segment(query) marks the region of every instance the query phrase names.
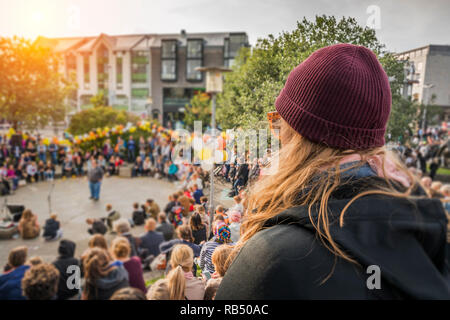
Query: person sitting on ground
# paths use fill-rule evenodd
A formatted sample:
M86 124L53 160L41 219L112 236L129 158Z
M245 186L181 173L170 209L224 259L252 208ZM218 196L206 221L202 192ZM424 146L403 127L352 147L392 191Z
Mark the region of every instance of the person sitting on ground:
M132 177L142 176L143 174L143 162L140 156L137 156L137 157L132 169Z
M148 289L147 294L146 296L147 300L170 300L170 295L168 281L167 279L159 279Z
M146 157L143 163L143 175L146 176L151 176L152 174L152 163L150 159L150 157Z
M5 268L5 272L0 275L0 300L25 300L24 295L23 297L21 281L25 273L30 267L29 265L25 265L27 258L27 254L28 250L26 246L17 247L10 251L8 258L8 262Z
M197 184L193 184L192 188L193 190L192 195L195 200L196 205L197 204L201 204L201 200L200 200L204 195L202 190L200 189L199 188Z
M60 273L53 264L42 263L32 267L26 271L22 280L22 285L23 293L27 300L56 300L56 296L58 291L58 287L60 275Z
M103 222L103 221L99 219L87 218L86 221L87 224L91 226L88 230L88 233L92 235L96 234L100 234L103 235L107 232L107 228Z
M44 260L39 256L34 256L32 257L28 260L26 264L32 266L30 267L34 266L44 263Z
M122 264L115 263L113 266L111 257L105 250L98 248L94 248L88 250L82 261L85 271L84 277L85 279L82 292L82 300L107 300L118 290L129 286L128 273Z
M207 230L206 226L203 222L200 213L196 212L190 217L190 219L189 224L192 232L193 238L194 239L193 243L200 245L207 240Z
M164 237L164 240L167 241L172 240L174 235L174 226L167 221L165 213L161 212L160 214L159 212L158 219L159 223L157 227L156 226L156 231L162 233Z
M136 256L130 257L130 244L127 238L123 237L116 237L112 242L110 251L113 258L123 264L128 273L129 283L130 287L136 288L140 290L145 293L146 291L145 281L144 280L142 266L140 258Z
M445 198L440 200L443 202L445 210L446 210L447 214L450 214L450 184L446 184L441 187L440 191L443 195L444 197ZM450 230L449 231L450 233Z
M58 269L60 275L58 288L57 295L57 300L65 300L70 299L77 298L79 294L79 289L75 288L69 288L67 284L69 278L76 270L70 270L71 266L75 267L80 267L80 261L74 257L76 246L75 242L68 240L64 239L59 242L58 252L59 256L52 264Z
M216 271L212 262L212 256L215 249L219 246L223 244L230 243L230 239L231 233L229 227L224 223L217 223L214 229L215 236L210 240L203 245L201 251L199 261L199 265L203 272L205 271L210 273L211 275Z
M432 198L443 199L444 197L444 195L440 192L441 186L442 188L442 183L439 181L433 181L431 184L430 191Z
M175 245L180 244L184 244L188 245L192 249L194 253L194 257L198 257L200 255L201 247L193 243L192 230L191 232L190 226L186 225L182 225L176 229L177 239L175 239L161 243L160 246L160 253L166 253L169 257L172 249Z
M40 232L40 227L37 220L37 216L33 214L31 210L30 209L26 209L23 213L18 226L18 230L20 234L23 239L33 239L39 236Z
M220 283L226 272L228 266L226 262L233 250L233 246L228 245L224 244L216 248L212 256L212 262L214 266L215 270L210 279L207 279L205 291L205 300L214 300L216 292L220 285Z
M205 287L203 282L200 279L196 278L192 272L192 268L194 263L194 255L193 251L189 246L182 244L177 244L172 251L170 262L171 270L167 276L170 300L203 300L205 291Z
M126 287L128 288L124 288L120 289L113 294L109 300L147 300L145 294L145 293L138 289L130 287Z
M131 253L130 251L130 256L138 256L138 252L137 248L138 248L135 237L132 235L130 231L131 229L129 221L123 218L118 220L114 223L114 231L120 236L127 238L130 243Z
M120 213L118 211L114 210L111 204L108 204L106 205L107 217L105 218L107 222L107 225L110 231L113 231L113 223L121 217Z
M52 241L61 238L63 233L61 228L60 227L60 223L57 218L57 216L54 212L53 214L51 214L50 218L46 220L44 227L43 237L48 241Z
M132 218L134 225L139 226L144 224L145 222L146 216L144 212L139 208L139 203L135 202L133 205L133 209Z
M146 205L148 212L147 212L149 216L156 220L160 212L160 208L156 202L152 199L147 199L146 204Z
M156 227L156 222L153 218L149 218L146 222L145 227L146 233L140 236L140 243L139 247L141 254L140 256L144 259L151 256L156 257L158 256L160 252L159 248L160 244L164 242L164 237L162 233L155 231Z
M229 224L229 220L227 215L225 211L226 211L225 209L222 205L218 205L217 207L216 205L216 211L215 209L216 216L222 216L224 218L224 222L228 225Z
M241 218L241 214L240 212L236 210L232 210L230 214L229 215L230 224L229 226L231 234L231 238L230 238L233 243L235 243L239 240L240 236Z
M230 210L234 210L238 211L242 214L244 211L244 207L242 203L242 198L238 195L237 195L233 197L233 198L235 205L230 208Z

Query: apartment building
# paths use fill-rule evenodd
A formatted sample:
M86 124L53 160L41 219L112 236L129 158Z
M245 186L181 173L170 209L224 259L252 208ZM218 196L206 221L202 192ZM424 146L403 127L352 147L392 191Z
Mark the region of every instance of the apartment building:
M431 103L443 107L448 121L450 114L450 45L429 45L410 50L397 54L398 59L404 61L408 61L406 72L407 84L404 89L404 95L409 96L414 100L427 104Z
M75 76L78 87L70 99L74 111L93 107L89 99L102 91L109 104L115 108L127 110L142 115L150 115L165 123L181 119L183 115L184 107L197 92L205 90L205 80L203 74L195 69L201 66L231 66L240 48L249 46L247 33L243 32L203 33L187 33L183 30L178 34L165 34L113 35L101 34L96 37L50 38L40 37L36 40L39 44L49 47L61 56L63 61L62 70L68 76Z

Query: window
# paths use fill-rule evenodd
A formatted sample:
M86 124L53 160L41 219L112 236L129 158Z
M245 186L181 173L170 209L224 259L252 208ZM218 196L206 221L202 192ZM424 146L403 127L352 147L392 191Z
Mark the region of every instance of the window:
M224 44L224 63L226 67L230 67L232 66L237 55L239 51L242 47L248 46L248 39L246 34L244 33L242 34L238 33L236 34L230 34L229 38L226 38Z
M132 51L131 62L131 77L132 83L147 83L148 75L148 69L149 65L148 52L146 51L134 51L133 53Z
M86 55L84 56L83 57L83 64L84 82L84 86L85 88L89 88L90 80L90 72L89 57L90 56Z
M161 80L176 81L177 79L177 40L163 40L161 50Z
M195 70L202 65L203 61L203 39L189 39L187 42L186 65L186 79L189 81L202 81L202 72Z
M117 89L122 89L123 87L123 58L118 56L116 58L116 85Z

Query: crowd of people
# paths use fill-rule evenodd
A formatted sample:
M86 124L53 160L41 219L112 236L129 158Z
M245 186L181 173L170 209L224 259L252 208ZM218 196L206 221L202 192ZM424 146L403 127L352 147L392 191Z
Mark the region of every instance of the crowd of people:
M45 262L39 257L28 257L27 247L21 246L14 249L9 253L8 262L0 276L0 299L83 299L87 300L110 299L147 299L151 300L168 299L212 300L229 263L228 259L234 244L239 240L241 219L244 213L245 191L234 197L235 204L227 210L220 204L215 209L214 220L210 228L210 213L208 209L208 200L198 187L196 182L168 196L168 203L162 208L152 199L147 199L143 204L133 203L131 213L125 217L108 203L105 208L105 217L100 219L87 218L87 231L90 237L89 248L78 257L75 256L76 244L68 239L62 239L62 227L55 214L45 221L42 232L36 215L28 208L23 212L19 221L19 233L23 239L33 239L41 235L48 240L59 240L58 258L51 262ZM82 281L81 288L69 288L66 283L71 274L68 270L70 266L81 269ZM144 281L144 272L158 269L164 271L164 277L160 279L150 286ZM138 236L133 234L133 227L143 225L146 232ZM105 234L111 234L113 238L109 245Z

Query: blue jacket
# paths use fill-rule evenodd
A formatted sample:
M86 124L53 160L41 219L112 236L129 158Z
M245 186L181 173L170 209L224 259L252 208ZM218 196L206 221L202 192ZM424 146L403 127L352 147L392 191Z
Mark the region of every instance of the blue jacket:
M143 248L147 249L149 254L151 254L155 256L159 255L160 251L159 247L162 242L164 242L164 238L162 233L153 231L149 231L140 237L141 241L140 247Z
M25 272L30 268L28 265L23 265L18 267L14 270L10 272L0 275L0 300L25 300L26 298L22 295L22 291L21 282Z

